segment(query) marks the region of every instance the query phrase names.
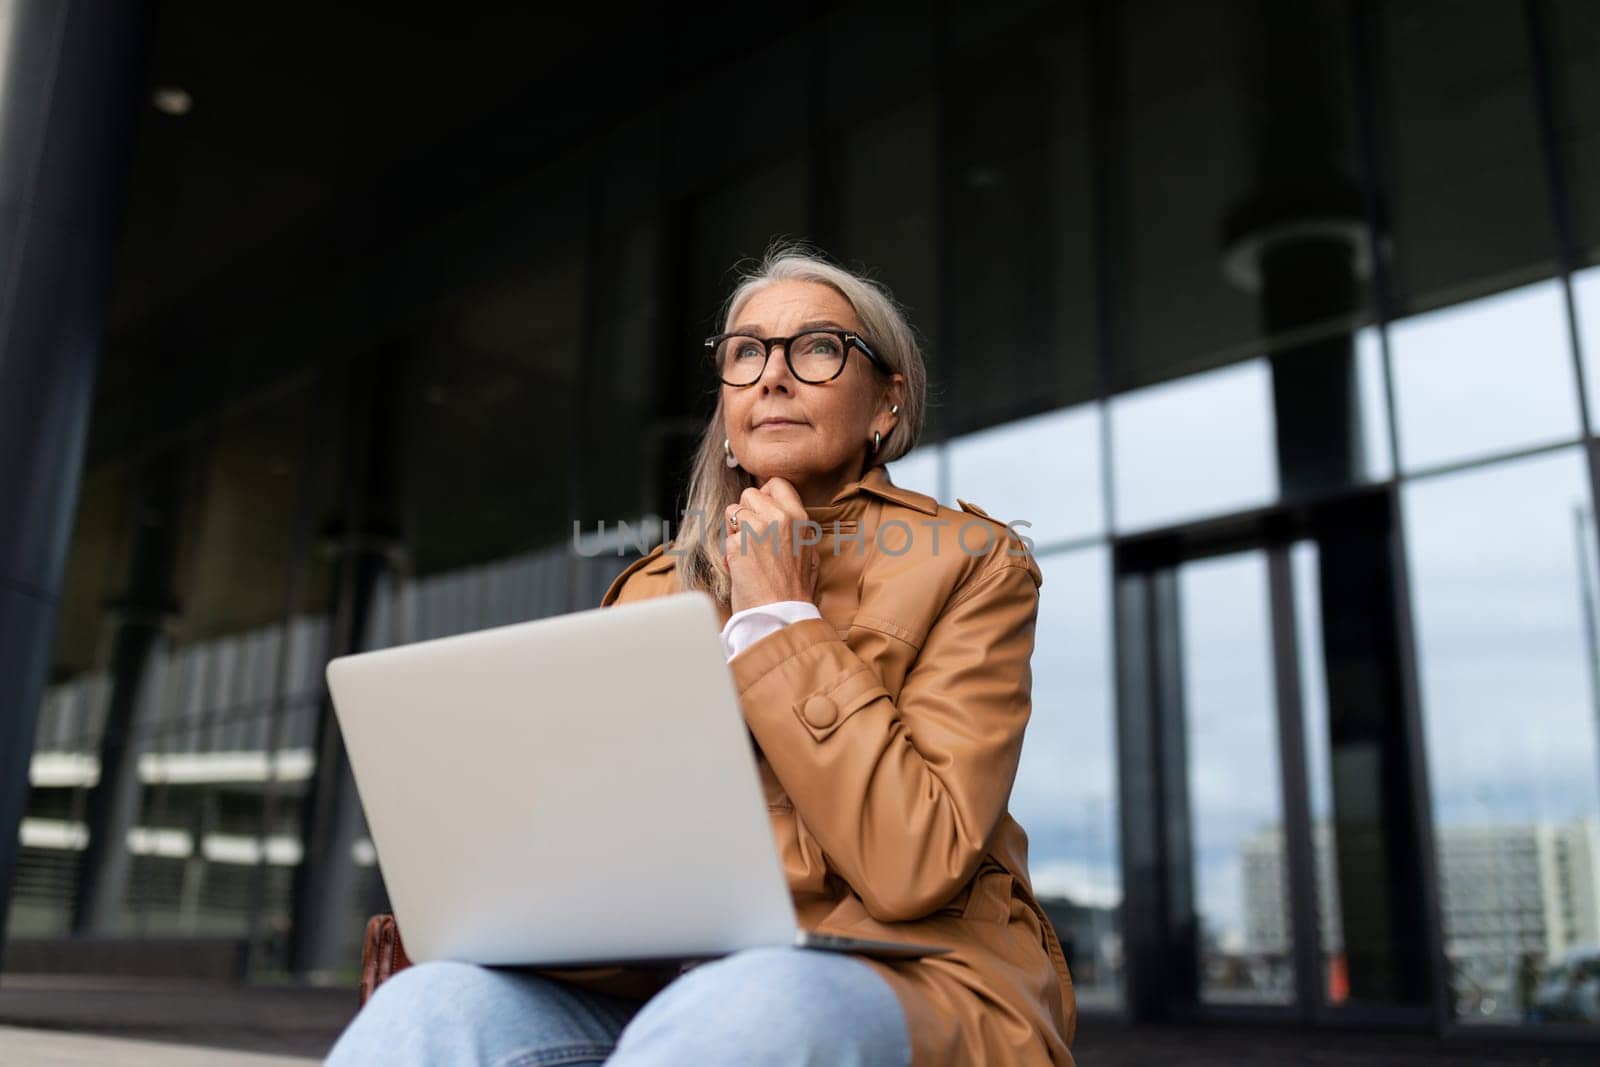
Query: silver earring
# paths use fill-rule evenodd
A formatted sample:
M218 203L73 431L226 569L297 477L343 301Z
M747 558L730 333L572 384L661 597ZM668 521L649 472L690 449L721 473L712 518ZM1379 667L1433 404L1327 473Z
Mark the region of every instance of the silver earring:
M891 414L898 414L899 408L899 404L894 404L891 408Z
M731 451L729 439L725 438L724 444L725 454L725 463L728 468L734 468L738 466L738 461Z
M881 446L881 433L878 431L874 431L873 453L877 453Z

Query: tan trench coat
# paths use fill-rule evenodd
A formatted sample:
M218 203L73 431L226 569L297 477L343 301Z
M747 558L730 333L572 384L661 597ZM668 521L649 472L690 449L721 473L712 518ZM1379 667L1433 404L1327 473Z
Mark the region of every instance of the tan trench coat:
M758 763L772 825L801 925L808 929L954 946L950 954L911 961L866 961L891 984L908 1019L915 1067L949 1064L1068 1064L1075 1023L1074 991L1060 943L1030 889L1025 832L1006 810L1031 706L1031 661L1041 573L1034 559L1004 525L963 501L959 511L892 484L884 467L875 466L826 505L806 510L823 528L816 602L823 618L791 624L742 651L730 664L748 726L759 747ZM619 574L602 599L606 606L676 593L675 557L658 548ZM649 996L676 973L632 967L549 972L563 979L626 995Z

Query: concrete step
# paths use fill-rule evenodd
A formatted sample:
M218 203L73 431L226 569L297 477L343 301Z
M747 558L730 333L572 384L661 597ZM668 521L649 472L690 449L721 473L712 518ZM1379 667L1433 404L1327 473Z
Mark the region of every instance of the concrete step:
M311 1067L319 1062L319 1058L227 1051L190 1045L0 1026L0 1062L35 1067L98 1067L115 1063L121 1067Z
M0 976L0 1025L41 1030L66 1031L287 1056L322 1058L359 1007L355 988L334 989L298 986L248 986L175 980L49 975L7 975ZM13 1062L1 1053L0 1062Z

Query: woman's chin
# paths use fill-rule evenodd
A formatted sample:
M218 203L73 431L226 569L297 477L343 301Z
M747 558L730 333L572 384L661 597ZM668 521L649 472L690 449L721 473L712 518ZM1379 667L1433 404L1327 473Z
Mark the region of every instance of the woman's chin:
M756 457L744 465L745 469L755 477L762 480L775 477L780 477L791 482L809 477L812 472L811 466L793 454Z

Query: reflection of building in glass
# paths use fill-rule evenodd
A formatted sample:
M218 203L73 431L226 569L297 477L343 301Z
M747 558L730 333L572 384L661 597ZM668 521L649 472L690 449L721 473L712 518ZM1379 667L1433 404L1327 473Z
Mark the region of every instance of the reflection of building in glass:
M1282 827L1267 827L1246 839L1241 846L1240 857L1245 951L1285 955L1292 949ZM1334 875L1331 828L1325 823L1313 823L1313 840L1317 861L1315 865L1321 944L1324 952L1336 953L1342 950L1342 927L1337 886Z
M1460 965L1482 974L1503 974L1515 968L1523 952L1533 951L1542 959L1554 959L1576 945L1596 943L1600 924L1600 899L1596 896L1597 850L1597 820L1591 817L1563 823L1542 822L1518 825L1442 827L1438 834L1447 954Z
M1589 817L1562 823L1543 822L1509 825L1441 827L1437 833L1447 954L1460 967L1479 976L1506 975L1518 966L1523 952L1534 951L1541 960L1555 959L1573 947L1600 941L1600 820ZM1291 946L1287 917L1282 830L1274 826L1249 837L1241 848L1245 950L1257 953L1289 953ZM1342 928L1333 878L1333 828L1324 821L1313 825L1319 900L1332 902L1321 910L1323 952L1337 953L1343 950Z

